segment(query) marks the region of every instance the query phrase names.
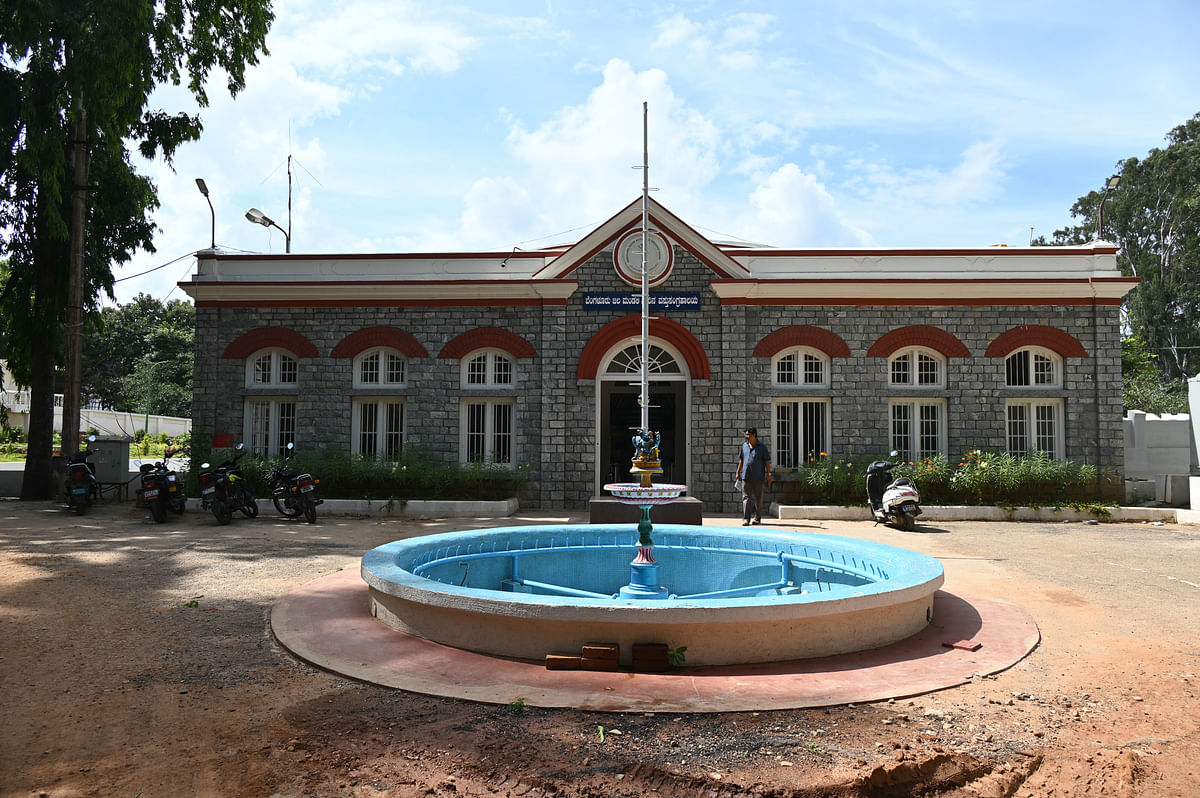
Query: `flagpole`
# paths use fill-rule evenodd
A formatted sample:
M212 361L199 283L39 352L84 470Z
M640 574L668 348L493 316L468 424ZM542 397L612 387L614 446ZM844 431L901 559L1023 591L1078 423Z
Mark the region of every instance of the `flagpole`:
M641 359L640 367L641 387L641 415L640 422L642 431L649 433L648 357L649 317L647 258L648 196L649 190L648 167L648 102L643 102L643 186L642 209L641 250L642 259L641 270Z

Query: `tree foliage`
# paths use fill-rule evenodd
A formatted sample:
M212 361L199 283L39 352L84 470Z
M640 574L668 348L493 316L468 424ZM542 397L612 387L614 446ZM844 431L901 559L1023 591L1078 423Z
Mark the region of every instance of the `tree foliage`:
M133 301L117 307L106 307L91 320L84 344L83 390L86 396L116 410L143 412L148 407L151 414L190 417L191 409L195 327L195 312L192 304L179 300L164 303L149 295L139 294Z
M0 0L0 231L0 257L7 256L11 270L0 291L0 328L15 377L31 388L30 447L23 498L47 498L54 490L50 460L55 366L62 361L67 299L72 191L88 190L84 228L84 311L96 312L98 291L112 292L112 263L126 262L139 247L153 252L151 212L158 206L155 185L132 170L128 147L136 146L145 158L163 157L168 163L179 146L201 135L199 116L148 108L150 93L161 83L184 84L201 108L208 104L205 86L212 71L219 70L231 95L243 88L247 66L256 64L273 16L269 0ZM83 186L73 185L77 164L87 176Z
M1123 404L1126 410L1136 409L1155 414L1188 413L1187 382L1179 380L1173 382L1164 380L1152 354L1148 352L1141 337L1135 334L1122 340Z
M1145 158L1130 158L1118 163L1121 184L1105 198L1104 191L1094 191L1077 200L1070 212L1083 223L1056 231L1049 244L1081 244L1097 239L1097 221L1103 200L1103 238L1119 245L1118 264L1124 274L1142 279L1126 300L1126 318L1129 328L1140 340L1139 344L1151 358L1168 389L1200 371L1200 113L1167 134L1167 147L1150 151ZM1144 382L1145 370L1136 372Z

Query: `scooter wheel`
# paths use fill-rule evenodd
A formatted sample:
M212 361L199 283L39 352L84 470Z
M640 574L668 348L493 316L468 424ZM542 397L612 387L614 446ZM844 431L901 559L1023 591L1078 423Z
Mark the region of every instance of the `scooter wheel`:
M151 514L156 523L163 523L166 519L166 512L161 503L157 500L153 500L150 505Z
M915 521L914 517L906 514L902 514L899 520L900 528L904 531L913 531L915 528Z
M316 505L309 499L305 499L303 512L306 521L311 524L315 523L317 518Z
M82 515L86 514L90 503L81 499L79 499L72 502L72 508L77 515Z

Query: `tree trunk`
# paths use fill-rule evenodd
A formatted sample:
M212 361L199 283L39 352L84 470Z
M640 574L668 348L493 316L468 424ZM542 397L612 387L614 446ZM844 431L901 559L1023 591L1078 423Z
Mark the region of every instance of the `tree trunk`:
M48 336L34 338L31 345L32 366L30 392L30 406L27 437L28 449L21 492L21 500L46 500L54 498L58 490L58 478L52 458L54 423L54 372L53 340Z
M68 268L66 322L66 383L64 392L61 436L63 452L76 452L80 447L80 440L83 304L84 249L86 232L86 197L88 174L87 116L82 101L77 99L71 146L73 166L73 184L71 197L70 252Z

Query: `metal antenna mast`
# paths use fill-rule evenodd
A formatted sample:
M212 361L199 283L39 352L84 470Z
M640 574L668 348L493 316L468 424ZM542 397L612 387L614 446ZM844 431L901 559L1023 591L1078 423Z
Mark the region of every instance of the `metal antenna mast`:
M640 400L641 410L640 424L643 432L649 433L648 354L649 313L647 259L648 196L649 192L648 163L648 102L643 102L643 187L642 210L641 249L641 359L640 366L641 388Z

